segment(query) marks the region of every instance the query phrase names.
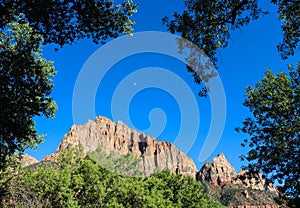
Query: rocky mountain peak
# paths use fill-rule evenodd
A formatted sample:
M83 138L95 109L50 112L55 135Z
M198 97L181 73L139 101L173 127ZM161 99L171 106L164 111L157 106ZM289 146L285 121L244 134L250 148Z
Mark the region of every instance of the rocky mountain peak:
M250 173L244 170L242 170L237 174L234 168L229 162L223 153L220 153L217 157L213 158L213 162L207 162L200 170L197 174L197 180L208 183L213 186L219 186L221 187L225 185L230 185L234 184L244 188L250 188L256 190L262 190L274 192L277 192L276 188L270 183L266 179L261 173Z
M213 159L212 163L208 162L203 166L197 175L197 179L201 181L205 181L215 186L221 186L227 183L231 183L232 179L237 175L235 170L231 164L229 162L223 153L222 153L217 156L218 157L213 158Z
M235 170L229 162L223 153L212 159L212 163L207 162L200 170L197 174L197 180L201 181L205 185L206 189L210 196L221 201L225 205L231 208L243 208L247 207L252 208L279 208L276 202L275 198L279 196L279 194L275 187L265 179L261 173L252 173L245 171L241 171L237 174Z
M132 155L140 159L137 167L147 176L151 175L156 169L168 169L175 173L180 173L186 176L190 176L202 182L206 190L211 197L220 201L225 205L231 208L249 207L258 208L278 208L275 199L278 195L276 188L265 179L261 173L250 173L246 171L241 171L238 175L223 153L219 154L210 162L205 163L198 173L194 161L178 149L170 142L160 141L150 136L130 128L121 121L114 122L104 116L98 116L95 121L89 120L85 125L73 125L70 129L64 136L58 147L56 152L45 157L42 161L48 161L57 162L59 153L71 147L82 145L85 154L95 151L99 146L106 152L116 152L121 155ZM34 164L39 161L25 154L22 158L23 166Z
M228 160L225 156L225 154L223 153L221 153L216 156L218 157L213 158L212 164L213 163L214 164L219 163L223 163L227 165L231 166L231 165Z
M52 154L51 156L47 156L42 160L47 160L56 161L58 154L68 148L73 146L82 145L85 153L95 151L100 146L106 151L115 151L123 155L130 154L138 157L142 159L142 170L146 176L152 174L157 169L168 169L175 173L180 173L184 175L190 176L195 178L197 171L196 166L191 158L188 157L171 143L160 141L150 136L130 128L121 121L114 122L107 118L99 115L94 121L89 120L86 124L80 126L74 125L71 128L62 140L57 149L56 154Z

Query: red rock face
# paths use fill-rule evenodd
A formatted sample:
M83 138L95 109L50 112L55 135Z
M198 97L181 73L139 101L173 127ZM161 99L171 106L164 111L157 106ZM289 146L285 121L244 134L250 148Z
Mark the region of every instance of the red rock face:
M261 173L250 174L245 171L240 171L240 172L234 179L232 183L235 184L242 186L245 188L250 188L256 190L264 190L273 192L277 192L277 189L271 183L267 183L267 181L263 176Z
M43 160L57 162L59 153L71 147L79 145L83 145L84 154L96 150L99 146L107 152L113 151L124 155L129 153L137 157L141 158L141 162L138 164L138 168L147 176L151 175L156 169L168 169L175 173L180 173L186 176L190 176L208 185L208 191L211 196L219 200L223 197L228 197L226 191L231 191L240 190L234 195L230 195L229 198L236 197L239 201L236 203L227 203L226 205L232 204L237 205L241 204L243 206L227 206L230 208L279 208L274 201L272 197L277 195L278 193L271 183L269 185L261 174L254 174L250 175L243 171L238 174L226 158L224 154L219 154L211 163L207 162L198 173L192 158L188 157L171 143L167 142L159 141L152 137L130 128L120 121L114 122L107 118L100 116L93 121L89 120L86 124L79 126L73 125L65 135L58 147L56 152L45 157ZM24 159L24 165L34 164L38 160L28 159ZM256 190L263 193L268 192L273 194L261 195L256 195L252 190ZM251 205L265 205L263 206L249 206ZM270 198L264 198L265 196Z
M226 204L228 203L237 205L239 206L228 206L228 208L281 208L277 204L274 199L279 196L279 192L277 190L272 184L267 182L263 175L259 173L251 173L243 171L237 174L235 170L226 158L224 154L219 154L211 163L207 162L200 170L197 175L197 180L207 184L207 188L210 195Z
M58 162L58 153L51 153L53 154L48 155L43 158L43 161L47 161Z
M33 157L29 155L25 154L24 153L21 157L21 166L24 167L34 164L38 163L39 161Z
M240 186L244 188L248 188L256 190L264 190L268 191L277 192L276 188L272 184L268 184L265 178L260 173L248 175L246 171L242 171L237 174L234 168L229 162L223 153L218 155L218 156L214 158L212 163L207 162L200 170L197 175L197 180L202 181L208 182L211 186L222 186L226 184L232 184Z
M207 182L214 186L221 186L227 183L231 183L233 178L236 177L236 172L235 170L228 161L223 153L219 155L215 158L214 158L212 163L207 162L201 169L198 174L197 179L198 180Z
M99 145L106 151L116 151L121 154L126 154L130 153L142 159L142 169L147 176L153 173L155 169L168 169L175 173L180 173L187 176L196 177L197 169L192 159L188 157L171 143L167 142L159 141L143 133L138 132L135 130L130 128L120 121L114 122L107 118L100 116L94 121L89 120L85 125L81 126L73 125L69 131L64 137L57 149L56 154L50 156L46 156L43 160L49 160L53 161L57 160L57 154L68 148L81 144L86 152L95 151Z

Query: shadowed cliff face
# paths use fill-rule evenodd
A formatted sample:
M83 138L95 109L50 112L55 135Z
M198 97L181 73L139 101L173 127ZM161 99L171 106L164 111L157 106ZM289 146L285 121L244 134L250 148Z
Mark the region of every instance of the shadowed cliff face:
M107 118L99 116L95 121L88 121L85 125L81 126L73 125L69 131L64 137L58 147L56 153L45 157L43 160L47 160L56 161L58 153L66 149L80 144L83 146L85 153L95 151L99 145L106 151L115 151L121 154L128 154L128 153L141 158L142 162L141 168L146 176L152 174L157 169L161 170L166 168L170 170L174 173L178 173L195 178L197 171L196 167L192 159L188 157L171 143L167 142L159 141L145 134L129 128L123 123L119 121L118 122L114 122Z

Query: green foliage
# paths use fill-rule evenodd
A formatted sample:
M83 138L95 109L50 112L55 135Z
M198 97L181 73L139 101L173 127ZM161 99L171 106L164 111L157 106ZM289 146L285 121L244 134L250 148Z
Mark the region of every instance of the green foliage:
M296 51L299 47L300 39L300 4L298 0L272 0L270 1L278 6L277 14L278 12L278 18L282 23L281 27L283 34L283 41L277 46L278 50L281 54L282 59L286 59L290 56L294 56Z
M210 198L221 202L224 206L259 206L266 205L273 206L287 207L287 202L286 198L282 194L278 194L278 192L274 192L267 190L258 190L250 188L246 188L236 184L226 184L222 186L216 186L212 185L207 182L203 181L202 184L204 188L204 192L208 194Z
M20 17L18 21L8 24L4 29L0 31L0 118L0 171L4 168L12 155L17 151L22 152L29 147L34 147L43 141L43 137L36 132L35 127L35 123L33 120L34 116L45 116L49 118L53 117L57 106L50 95L53 88L53 81L52 79L55 74L53 63L48 61L42 57L41 45L42 37L34 32L30 26Z
M111 151L108 153L101 148L101 146L100 146L94 151L89 153L90 158L94 160L96 162L102 167L110 171L121 175L132 176L140 176L144 175L140 168L142 167L142 159L130 154L123 155L117 152L113 151Z
M40 165L38 168L26 168L19 170L17 174L9 182L6 191L0 200L0 206L5 207L85 207L92 207L113 208L117 207L124 208L162 208L185 207L202 207L204 208L223 207L220 203L210 200L207 195L203 193L202 187L200 183L191 178L186 178L180 175L174 175L169 171L157 172L152 176L147 178L135 177L126 177L109 171L102 167L88 156L85 158L78 157L82 154L79 149L72 148L66 151L60 155L59 165L54 168Z
M188 39L198 46L210 57L213 62L217 62L216 54L218 49L227 47L230 36L230 32L239 29L248 24L253 20L260 18L264 14L268 13L260 8L257 0L229 0L231 1L213 0L209 1L203 0L185 0L185 9L182 14L175 12L171 21L168 17L163 18L163 23L165 23L169 31L173 33L179 33L184 38ZM299 47L300 37L300 5L298 0L271 0L272 3L278 6L278 19L282 22L283 42L277 46L283 60L295 54L296 49Z
M0 27L4 27L7 23L12 21L15 15L24 14L27 21L34 31L42 35L45 44L54 43L61 46L72 43L76 40L87 38L92 38L95 43L102 42L110 38L116 38L120 33L127 34L131 34L133 30L132 27L135 22L129 19L131 15L136 12L137 5L132 2L132 0L128 0L119 5L114 5L114 1L108 0L101 0L79 1L74 0L64 1L55 0L41 1L8 0L10 1L2 1L0 5L1 16L0 17Z
M216 55L218 48L224 48L228 45L228 41L230 38L230 31L238 29L249 23L251 19L257 19L264 13L257 4L257 0L245 0L241 1L233 0L228 1L214 0L209 1L205 0L185 0L185 9L182 14L175 12L172 20L167 17L163 18L163 22L171 33L179 33L184 38L189 40L195 44L215 63L217 60Z
M231 36L231 32L241 28L253 21L268 13L267 11L263 11L258 4L258 0L231 0L227 1L219 0L184 0L185 8L182 13L175 12L172 18L164 17L163 22L171 33L176 33L195 44L209 57L213 64L217 64L217 53L219 49L227 47ZM272 3L278 6L278 18L282 23L283 41L277 47L282 59L286 59L290 56L293 56L299 47L300 39L300 5L299 0L271 0ZM190 54L187 58L189 72L193 73L195 83L200 84L215 75L205 71L211 66L195 67L195 62L202 62L201 58L195 57L195 49L184 41L179 41L179 50L188 49ZM209 89L203 88L198 95L206 96Z
M183 176L179 174L178 175L172 174L168 169L163 171L157 171L154 175L150 177L145 179L147 186L162 191L163 198L171 202L171 207L185 208L194 207L210 208L215 207L224 207L220 203L209 199L208 195L204 194L202 186L200 182L196 181L192 178ZM152 183L154 179L155 183Z
M0 34L1 38L0 43L0 170L3 170L10 162L11 155L18 151L22 153L26 148L35 147L43 141L43 136L37 134L33 118L36 116L45 116L49 118L54 117L54 113L57 107L50 94L53 88L53 78L55 74L53 63L48 61L42 57L41 45L54 43L62 47L63 45L72 43L79 39L90 38L96 43L103 42L109 38L116 38L120 33L127 34L132 34L134 21L130 20L130 16L136 12L137 5L130 0L125 1L119 5L114 5L113 1L108 0L92 1L62 1L56 0L40 1L6 0L0 2Z
M179 41L179 51L181 52L185 49L188 53L186 60L188 64L187 68L188 72L192 73L194 78L195 83L200 84L204 81L207 82L210 78L215 76L212 65L218 61L216 56L218 49L227 47L230 36L230 32L239 29L250 22L252 20L258 19L261 15L266 14L259 7L257 4L257 0L245 0L241 1L233 0L228 1L214 0L185 0L185 9L182 14L175 12L172 19L165 17L163 18L163 22L171 33L177 33L182 37L190 41L201 49L203 51L196 50L194 45L192 45L185 41ZM204 87L199 93L200 96L206 96L210 88ZM203 57L205 57L208 56L210 60L203 63ZM202 57L197 57L198 53Z
M250 138L245 140L242 145L248 144L251 149L244 158L250 162L249 167L252 170L259 170L268 175L273 182L276 181L282 186L282 190L289 196L295 198L299 198L300 192L300 166L300 148L299 144L300 124L300 61L296 70L290 65L288 74L282 72L275 76L270 70L267 70L264 78L257 83L255 87L248 87L244 104L252 113L252 117L247 117L243 123L243 127L236 130L249 134Z
M230 187L224 186L226 187L222 187L222 191L221 195L220 200L224 205L229 206L244 205L253 206L270 205L275 204L273 205L280 203L275 199L279 198L277 194L273 192L263 190L247 189L236 186L228 186ZM286 207L286 203L285 205L283 201L279 206Z

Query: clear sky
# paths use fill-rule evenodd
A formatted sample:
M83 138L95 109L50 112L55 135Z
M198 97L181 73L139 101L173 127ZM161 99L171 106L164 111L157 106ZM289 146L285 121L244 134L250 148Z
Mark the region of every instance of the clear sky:
M246 135L235 133L234 128L240 126L245 117L250 114L242 104L244 99L245 88L250 85L252 86L263 77L266 67L271 68L273 72L286 71L288 62L296 65L300 52L286 61L282 61L277 51L276 46L281 40L280 22L276 18L276 7L263 0L265 10L270 10L271 14L253 22L241 30L233 32L229 45L226 49L218 51L218 73L224 87L226 100L226 117L224 130L218 144L206 161L210 161L219 153L223 152L238 172L243 164L238 157L246 153L247 149L239 146ZM160 77L148 77L144 76L144 80L140 78L135 80L133 74L140 69L153 67L176 73L189 87L196 100L200 116L199 131L191 149L187 153L195 162L199 169L203 163L199 161L199 155L207 136L212 116L210 99L197 97L197 92L201 89L193 81L191 74L186 72L185 64L172 57L160 54L150 53L145 53L127 57L117 63L107 72L99 85L95 99L95 113L110 118L119 118L112 115L111 107L113 102L113 96L120 88L120 83L131 81L133 90L150 80ZM27 150L29 154L40 160L45 156L56 151L57 146L74 122L72 111L72 104L74 87L79 74L91 55L101 48L101 45L95 45L89 40L81 40L75 44L64 47L55 53L53 45L44 47L44 57L53 61L58 73L55 78L55 88L53 92L53 96L59 106L54 119L36 118L37 128L40 133L46 135L44 143L39 145L35 151ZM188 125L192 129L198 115L190 116L190 121L182 124L182 113L187 111L181 108L180 99L176 98L176 94L188 96L188 92L178 85L171 82L168 77L165 83L169 86L159 87L149 87L138 92L130 100L129 109L124 109L125 103L118 102L115 107L128 112L132 122L129 126L145 132L150 127L149 114L154 108L162 111L152 111L154 116L152 125L163 126L165 118L165 126L162 130L162 134L157 139L174 142L179 132L181 125ZM166 32L166 28L162 24L161 19L165 16L169 16L175 11L183 11L183 0L177 0L153 1L139 0L138 13L133 17L136 21L135 32L152 31L159 31ZM155 117L155 113L164 112L165 117ZM189 139L190 134L186 132L184 137ZM100 57L99 61L108 61ZM120 92L128 90L123 87ZM85 122L79 121L79 125ZM81 109L83 113L87 110Z

